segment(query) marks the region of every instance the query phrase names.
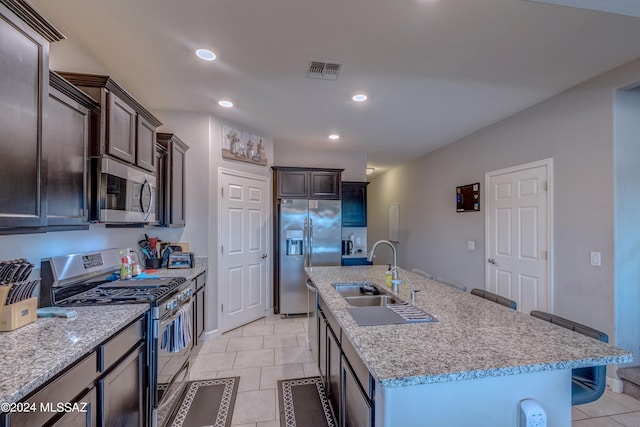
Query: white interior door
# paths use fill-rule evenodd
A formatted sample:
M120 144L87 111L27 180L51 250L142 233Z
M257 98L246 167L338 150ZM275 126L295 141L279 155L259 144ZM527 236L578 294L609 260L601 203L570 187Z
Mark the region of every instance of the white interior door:
M224 332L266 316L266 297L268 272L267 255L268 203L267 178L242 174L231 171L221 171L219 175L221 188L220 197L219 239L220 243L219 281L221 312L221 327Z
M486 247L487 260L486 277L486 286L488 290L516 301L519 311L527 313L533 310L552 311L551 238L551 179L552 159L519 166L486 174Z

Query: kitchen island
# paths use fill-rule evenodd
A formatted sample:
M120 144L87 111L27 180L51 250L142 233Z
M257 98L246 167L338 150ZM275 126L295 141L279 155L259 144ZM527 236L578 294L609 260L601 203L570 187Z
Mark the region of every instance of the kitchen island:
M402 271L399 298L410 301L408 278L418 292L415 305L435 317L438 322L359 327L346 309L352 306L333 287L334 283L371 282L384 289L386 266L354 267L307 267L307 275L316 286L319 297L339 326L344 350L345 342L351 346L368 370L374 383L371 398L376 426L506 426L518 426L518 403L524 399L534 399L545 409L548 426L567 427L571 426L571 368L629 362L634 358L631 353L474 296L434 281Z

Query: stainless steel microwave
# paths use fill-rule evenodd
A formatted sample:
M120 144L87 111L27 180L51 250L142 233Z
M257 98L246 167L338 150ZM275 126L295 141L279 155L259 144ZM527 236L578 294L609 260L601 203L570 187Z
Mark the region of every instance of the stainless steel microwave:
M92 215L93 219L105 223L155 223L155 205L156 177L144 171L110 158L104 157L96 160L99 165L96 193L98 208Z

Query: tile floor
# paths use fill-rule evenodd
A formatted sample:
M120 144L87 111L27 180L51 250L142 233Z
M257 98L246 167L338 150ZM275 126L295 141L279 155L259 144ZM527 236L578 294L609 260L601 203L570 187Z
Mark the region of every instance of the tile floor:
M201 349L193 358L191 373L192 380L241 376L232 422L234 427L280 427L278 402L276 387L278 380L319 375L318 371L306 346L307 318L292 318L282 319L278 316L270 316L236 329L203 343ZM602 398L593 403L572 407L573 427L640 427L640 401L626 395L606 391Z

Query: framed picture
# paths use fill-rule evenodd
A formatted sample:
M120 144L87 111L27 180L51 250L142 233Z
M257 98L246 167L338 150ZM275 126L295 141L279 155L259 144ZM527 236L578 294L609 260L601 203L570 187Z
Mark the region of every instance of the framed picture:
M222 128L222 158L246 162L265 166L267 165L266 148L266 140L265 138L223 125Z
M471 184L457 187L456 192L456 200L457 206L456 211L459 212L476 211L480 211L480 183Z

